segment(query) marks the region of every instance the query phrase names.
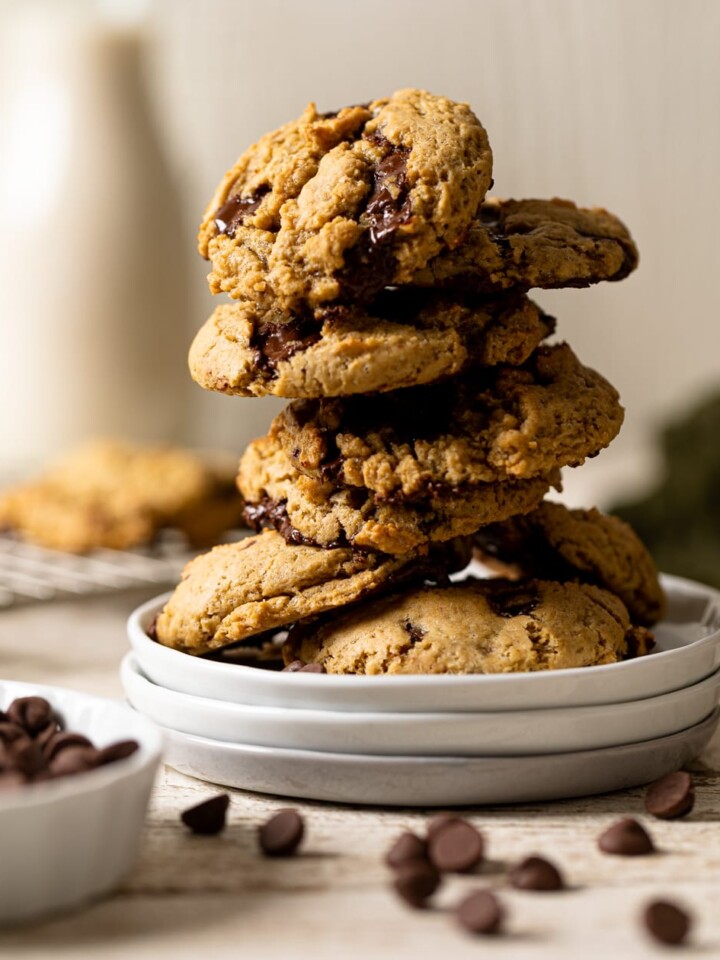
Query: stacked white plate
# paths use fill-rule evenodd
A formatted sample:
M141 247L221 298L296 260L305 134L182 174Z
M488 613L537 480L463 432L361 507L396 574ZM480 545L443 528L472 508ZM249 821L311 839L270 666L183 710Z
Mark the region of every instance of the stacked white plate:
M539 673L462 676L345 676L276 672L225 662L195 658L149 640L146 630L167 598L162 597L139 608L128 621L132 650L122 663L122 680L131 706L164 727L167 735L166 761L182 772L219 784L292 797L366 804L429 806L526 802L592 794L643 784L687 763L703 749L717 727L720 680L720 593L693 582L665 575L663 582L669 598L667 618L654 629L657 645L650 656L613 665Z

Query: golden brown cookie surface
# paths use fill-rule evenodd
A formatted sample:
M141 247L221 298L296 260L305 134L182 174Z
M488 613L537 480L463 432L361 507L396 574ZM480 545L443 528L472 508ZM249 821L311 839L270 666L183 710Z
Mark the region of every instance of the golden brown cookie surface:
M507 200L491 198L483 203L463 242L433 259L426 268L416 274L412 282L420 286L470 290L487 294L511 288L529 289L533 288L582 287L606 280L615 281L623 279L637 267L638 251L627 228L616 216L601 208L582 208L568 200Z
M211 261L210 289L241 299L271 300L284 310L295 310L304 304L313 307L341 298L358 301L368 299L388 284L405 283L435 255L459 241L469 226L491 182L492 157L486 133L468 106L420 90L406 89L366 105L347 107L330 114L319 114L312 103L300 118L265 136L243 154L221 182L206 211L199 235L199 252Z
M467 557L459 545L451 544L446 551L436 551L431 557L421 552L401 559L345 548L325 549L314 546L288 544L279 533L270 530L234 543L221 545L194 559L186 566L180 583L158 617L154 628L155 636L160 643L193 654L202 654L304 618L343 606L409 577L438 572L444 575L464 565Z
M478 370L440 384L373 397L294 401L275 418L271 431L299 471L319 479L336 479L340 484L369 489L380 497L408 500L426 497L428 490L536 477L561 467L578 465L610 443L619 430L624 416L617 392L602 376L581 364L566 344L539 348L523 366Z
M327 547L346 545L393 554L406 554L435 542L441 542L472 533L492 518L506 517L529 510L538 504L551 485L560 483L556 472L528 480L470 485L457 490L432 492L422 503L385 503L367 491L343 487L299 474L277 441L271 436L252 441L240 461L238 484L246 503L246 520L254 528L271 527L279 530L292 542L309 542Z
M292 629L284 654L286 661L295 659L322 664L328 673L353 674L386 674L425 673L434 674L505 673L573 668L612 663L625 658L630 624L627 611L619 598L595 586L534 580L519 582L471 580L445 587L410 588Z
M204 388L236 396L276 396L294 398L309 398L383 392L432 382L454 374L466 367L522 363L554 328L554 321L524 296L508 297L499 302L460 300L396 290L388 292L367 307L337 307L321 310L316 318L296 318L291 322L246 300L219 306L198 333L190 350L189 363L193 379Z

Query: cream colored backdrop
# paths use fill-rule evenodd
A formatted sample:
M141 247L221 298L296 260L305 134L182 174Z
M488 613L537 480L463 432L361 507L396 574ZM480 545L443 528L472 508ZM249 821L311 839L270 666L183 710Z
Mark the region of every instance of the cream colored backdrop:
M297 115L308 100L316 100L322 110L384 94L401 86L421 86L471 103L488 130L495 155L495 194L510 196L560 196L611 208L630 225L641 249L641 268L627 282L588 289L538 294L537 299L559 318L559 335L569 340L581 358L606 374L619 388L628 412L623 432L612 448L571 478L570 497L606 499L648 471L647 440L653 423L680 410L720 380L720 5L716 0L498 0L261 0L156 0L152 7L154 90L187 200L188 245L205 202L224 169L257 135ZM264 430L274 403L208 396L192 391L188 432L194 442L219 442L240 449L247 439ZM211 300L203 283L204 265L198 257L192 267L196 327L211 310Z

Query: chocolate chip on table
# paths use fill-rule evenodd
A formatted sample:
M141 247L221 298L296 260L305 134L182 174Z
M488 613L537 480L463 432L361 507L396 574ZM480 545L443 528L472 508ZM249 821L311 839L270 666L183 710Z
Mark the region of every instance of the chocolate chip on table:
M425 906L426 902L438 888L441 878L437 870L427 860L418 859L406 861L400 864L395 871L393 879L393 885L398 895L410 905L417 908Z
M48 723L54 720L54 714L50 703L42 697L31 696L16 699L11 703L7 710L8 719L22 727L33 737L47 727Z
M386 854L385 861L387 865L393 868L397 868L411 861L422 861L427 860L427 843L415 834L407 830L397 838Z
M688 914L673 902L657 900L649 903L643 914L643 918L646 928L653 938L664 944L677 945L685 941L691 926L691 920Z
M695 799L694 785L691 775L685 771L676 771L666 775L648 786L645 796L645 807L647 812L660 819L673 819L683 817L692 811Z
M100 766L115 762L127 758L136 752L139 748L138 742L131 739L113 742L98 752L97 765Z
M258 828L258 842L263 853L267 856L276 857L289 856L295 853L303 839L304 831L304 821L298 812L292 808L282 809Z
M625 818L614 823L602 833L598 839L598 845L600 850L606 853L624 856L635 856L653 853L656 849L650 836L641 824L633 818Z
M521 861L509 871L508 878L511 885L517 889L539 891L555 891L564 889L565 885L562 875L556 866L549 861L538 856L530 856Z
M467 821L457 818L448 821L435 830L428 840L428 859L440 872L469 872L483 859L484 845L482 835Z
M488 890L477 890L466 896L458 905L455 912L457 920L464 929L475 934L495 934L499 932L504 918L504 910L496 896Z
M226 821L226 815L230 800L229 794L220 794L198 804L186 810L181 813L181 820L193 833L201 835L216 835L224 829Z
M457 815L448 813L440 813L432 817L428 823L426 829L426 835L428 839L440 829L452 821L456 821L460 819Z

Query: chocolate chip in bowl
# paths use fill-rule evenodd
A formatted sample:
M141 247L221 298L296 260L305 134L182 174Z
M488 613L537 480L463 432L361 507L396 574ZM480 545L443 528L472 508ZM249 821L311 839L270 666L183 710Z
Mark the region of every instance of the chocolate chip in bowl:
M12 924L76 907L113 890L130 869L138 850L149 797L162 749L162 736L158 728L122 703L57 687L43 687L11 681L0 681L0 706L5 712L0 722L0 863L0 924Z

